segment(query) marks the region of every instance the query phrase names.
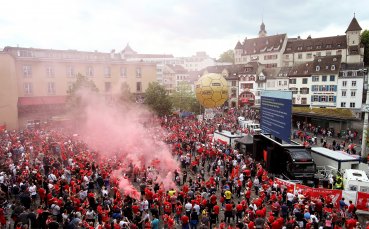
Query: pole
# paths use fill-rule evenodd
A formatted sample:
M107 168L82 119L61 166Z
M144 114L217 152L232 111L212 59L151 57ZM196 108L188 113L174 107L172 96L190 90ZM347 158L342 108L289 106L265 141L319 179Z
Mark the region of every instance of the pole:
M367 136L368 122L368 117L369 111L368 109L364 109L365 113L364 118L363 131L362 138L361 153L361 157L363 158L367 158L368 155L366 151L366 140ZM365 106L368 107L369 105L369 86L367 89L366 97L366 101Z

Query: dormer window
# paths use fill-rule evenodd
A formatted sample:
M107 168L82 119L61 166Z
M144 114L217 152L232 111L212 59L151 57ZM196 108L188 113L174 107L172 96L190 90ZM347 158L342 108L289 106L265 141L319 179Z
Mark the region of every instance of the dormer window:
M299 46L298 49L300 52L302 50L302 46Z
M331 48L332 47L331 44L327 44L326 47L327 48Z
M321 49L321 45L317 45L316 48L317 49Z
M335 65L331 65L331 69L332 71L335 70Z
M337 61L337 58L333 58L333 61Z
M320 71L320 66L316 66L316 71Z
M321 62L321 59L318 59L318 62Z
M341 44L337 44L337 47L340 48L341 46Z

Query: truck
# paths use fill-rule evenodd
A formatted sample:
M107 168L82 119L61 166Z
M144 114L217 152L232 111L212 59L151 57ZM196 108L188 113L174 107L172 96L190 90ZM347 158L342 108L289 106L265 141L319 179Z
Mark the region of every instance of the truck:
M232 148L234 148L236 144L235 140L238 139L239 139L245 136L245 134L241 133L226 131L228 130L216 130L214 133L213 138L213 142L219 142L232 146Z
M348 191L352 191L369 192L369 180L366 174L363 170L351 169L346 169L345 171L344 169L343 180L343 186L344 190Z
M291 143L287 143L269 134L262 133L254 135L254 143L253 156L256 161L265 161L265 167L268 172L281 175L285 178L292 180L298 180L306 182L311 181L315 181L316 165L310 153L304 146L297 143L298 142L291 141Z
M343 171L346 169L358 169L361 160L359 155L351 155L341 151L335 151L322 147L312 147L311 150L311 154L315 162L318 167L328 167L334 170L339 171Z

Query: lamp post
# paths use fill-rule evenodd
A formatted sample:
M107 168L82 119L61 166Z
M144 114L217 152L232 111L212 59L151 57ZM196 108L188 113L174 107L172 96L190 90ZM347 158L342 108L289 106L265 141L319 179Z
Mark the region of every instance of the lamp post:
M363 131L362 137L361 152L361 157L363 158L367 158L368 155L366 151L366 143L368 124L369 104L369 86L367 89L366 97L366 101L365 105L362 106L362 112L365 112L364 118ZM364 79L365 77L366 72L367 74L367 70L364 70Z

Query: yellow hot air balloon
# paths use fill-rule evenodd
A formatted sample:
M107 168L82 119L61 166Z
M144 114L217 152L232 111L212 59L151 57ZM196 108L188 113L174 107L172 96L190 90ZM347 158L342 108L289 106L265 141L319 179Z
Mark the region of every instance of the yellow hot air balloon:
M199 79L195 84L195 90L197 99L200 103L200 104L206 108L212 108L220 106L224 104L228 97L228 88L227 81L219 74L211 73L202 76Z

